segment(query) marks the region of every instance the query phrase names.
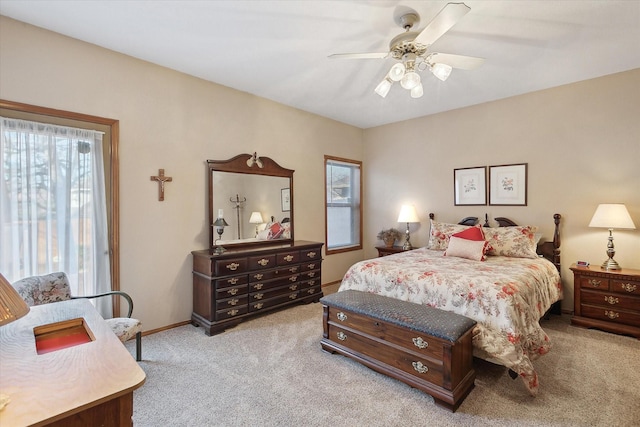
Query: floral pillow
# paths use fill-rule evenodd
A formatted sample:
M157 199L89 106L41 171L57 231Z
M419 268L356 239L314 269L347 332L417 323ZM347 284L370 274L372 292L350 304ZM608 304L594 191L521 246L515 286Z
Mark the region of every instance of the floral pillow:
M488 250L488 255L492 255L523 258L537 258L536 247L536 235L537 227L533 226L514 226L510 227L489 228L484 231L486 239L492 247Z
M434 250L445 250L448 245L450 236L457 233L473 227L459 224L442 223L431 220L431 228L428 248Z
M474 260L479 261L483 261L486 259L485 254L489 243L484 240L473 240L457 237L453 235L449 238L449 242L446 250L443 256L452 256Z

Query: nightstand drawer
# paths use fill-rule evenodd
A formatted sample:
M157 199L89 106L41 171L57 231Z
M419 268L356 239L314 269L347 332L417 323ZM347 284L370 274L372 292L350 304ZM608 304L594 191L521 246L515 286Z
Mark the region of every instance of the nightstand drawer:
M583 316L590 318L603 320L611 322L640 327L640 312L635 312L621 309L614 307L602 307L587 305L581 305L581 311Z
M611 280L611 291L615 292L619 292L624 294L639 295L640 297L640 281L618 280Z
M578 276L579 285L581 288L590 289L605 290L609 290L609 279L600 277L590 277Z
M606 309L615 308L638 311L640 314L640 297L638 297L623 295L611 292L592 291L584 290L582 294L581 302L584 304L601 306Z

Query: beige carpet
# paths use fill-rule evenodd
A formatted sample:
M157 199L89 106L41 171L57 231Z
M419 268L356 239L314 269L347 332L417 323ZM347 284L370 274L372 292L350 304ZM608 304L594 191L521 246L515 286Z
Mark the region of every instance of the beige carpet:
M431 397L406 385L377 373L347 358L322 351L319 343L322 333L321 304L310 304L291 308L248 321L217 336L207 337L202 329L188 325L143 337L143 361L139 364L147 374L146 384L134 392L134 424L139 427L152 426L365 426L635 426L640 425L640 341L603 332L572 327L567 316L555 316L542 324L554 343L553 351L534 362L540 377L540 391L537 397L530 397L519 379L512 381L505 368L476 359L476 387L454 414L435 405ZM133 354L134 342L126 344Z

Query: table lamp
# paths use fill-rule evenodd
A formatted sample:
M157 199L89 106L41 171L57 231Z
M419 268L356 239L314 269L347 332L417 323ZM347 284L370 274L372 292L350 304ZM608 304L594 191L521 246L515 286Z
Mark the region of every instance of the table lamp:
M615 254L612 232L614 228L619 229L634 229L636 228L624 204L599 204L590 222L589 227L593 227L608 228L609 232L607 251L608 259L600 267L605 270L620 270L621 268L617 262L613 258Z
M30 308L17 292L2 274L0 272L0 326L3 326L24 316L29 312ZM11 401L8 395L0 393L0 411Z
M216 228L216 231L219 237L214 242L215 250L216 254L220 254L224 252L226 250L221 246L217 245L216 241L220 240L224 231L224 227L228 226L228 224L224 219L224 218L220 216L216 220L212 225L212 226Z
M256 238L258 235L258 224L260 224L264 223L263 219L260 212L252 212L249 222L252 224L256 224L255 235Z
M409 223L418 223L419 219L415 207L412 205L402 205L398 220L399 223L406 222L406 236L405 241L402 247L404 251L405 250L409 250L413 249L413 248L410 242L410 236Z

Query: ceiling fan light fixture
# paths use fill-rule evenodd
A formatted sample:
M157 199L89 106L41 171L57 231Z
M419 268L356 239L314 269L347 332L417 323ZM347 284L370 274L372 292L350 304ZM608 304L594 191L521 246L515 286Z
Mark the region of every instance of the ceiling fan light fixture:
M388 76L392 81L397 82L401 80L405 74L406 68L404 64L399 62L392 66L388 74Z
M411 89L410 93L412 98L419 98L423 96L423 87L421 83Z
M392 81L387 77L379 83L375 89L376 93L383 98L385 98L389 92L392 85Z
M434 75L439 79L442 81L446 81L450 74L451 74L452 68L451 66L446 64L441 63L437 63L432 66L431 70Z
M404 75L401 80L401 85L404 89L410 90L417 86L421 83L421 80L419 74L412 70L411 70Z

